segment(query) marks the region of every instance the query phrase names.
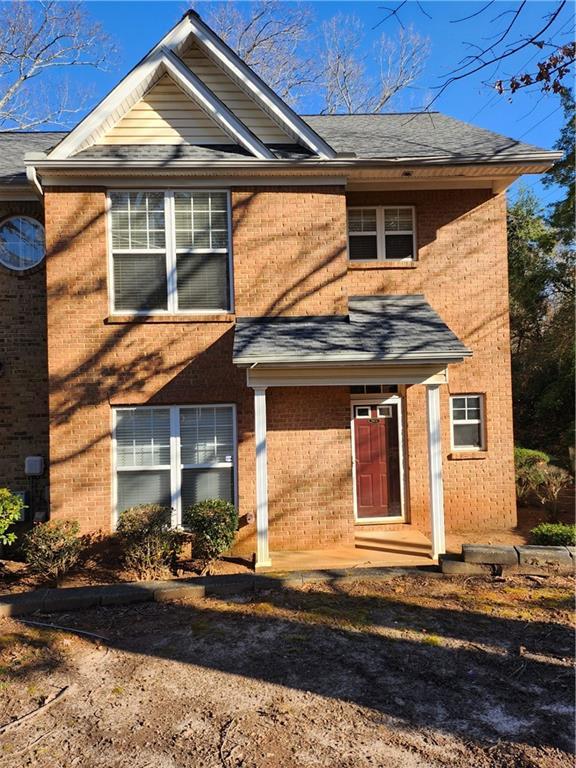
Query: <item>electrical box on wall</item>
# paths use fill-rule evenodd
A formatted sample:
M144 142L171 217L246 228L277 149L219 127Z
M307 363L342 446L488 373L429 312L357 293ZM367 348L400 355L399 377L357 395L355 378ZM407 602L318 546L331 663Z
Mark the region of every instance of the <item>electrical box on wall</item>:
M25 472L26 476L41 476L44 472L44 458L41 456L27 456L25 459Z

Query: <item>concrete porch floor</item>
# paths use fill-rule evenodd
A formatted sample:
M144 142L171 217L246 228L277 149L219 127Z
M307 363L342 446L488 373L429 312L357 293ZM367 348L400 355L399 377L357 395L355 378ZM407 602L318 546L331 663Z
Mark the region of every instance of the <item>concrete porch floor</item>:
M259 572L272 571L276 572L328 569L386 567L429 566L436 563L431 556L431 544L427 537L416 529L408 529L400 531L363 532L359 525L356 531L354 546L336 545L322 549L293 551L270 551L272 566L258 569Z

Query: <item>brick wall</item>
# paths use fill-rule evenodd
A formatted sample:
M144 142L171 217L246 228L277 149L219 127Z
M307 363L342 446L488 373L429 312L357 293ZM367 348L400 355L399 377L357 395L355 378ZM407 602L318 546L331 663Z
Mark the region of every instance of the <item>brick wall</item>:
M24 473L24 462L27 455L41 455L48 458L48 408L47 385L45 271L43 262L35 268L20 273L0 266L0 363L2 367L0 374L0 485L15 489L29 492L32 514L42 515L47 511L46 492L48 472L42 478L27 478ZM44 222L41 205L33 201L0 202L0 221L12 215L22 214Z
M237 315L284 315L345 313L347 294L422 292L450 326L474 350L474 358L450 369L450 392L486 392L489 450L481 460L450 460L447 387L442 395L446 520L449 528L501 525L514 522L506 281L506 244L504 199L481 191L349 194L350 204L416 204L420 258L416 269L346 269L345 196L335 188L244 188L233 192L234 278ZM254 551L254 524L245 520L255 507L253 393L245 387L245 372L232 367L233 324L229 321L204 321L163 318L148 322L116 322L108 318L105 195L102 189L51 188L46 191L49 380L52 515L79 519L85 531L111 527L111 405L229 402L237 403L239 500L242 523L237 550ZM303 548L352 539L353 530L348 388L268 389L269 481L272 548ZM406 401L410 513L412 522L427 530L428 480L424 388L417 386L408 389Z
M238 450L239 506L243 522L237 549L250 552L254 549L254 523L246 525L246 515L255 511L253 393L245 385L245 372L232 366L233 325L229 322L183 322L181 317L144 323L112 322L108 319L105 194L103 189L52 188L46 191L47 244L48 328L50 388L51 515L79 519L84 530L109 530L111 524L110 415L111 405L233 402L237 404L239 446ZM236 310L239 315L256 313L271 305L281 289L287 289L271 312L278 314L331 313L343 308L343 284L346 271L344 198L332 189L315 188L313 192L288 190L240 190L233 193L233 212ZM277 508L271 503L271 514L279 518L285 491L271 482L271 492L278 495ZM280 424L273 430L279 446L287 444ZM342 459L343 442L329 449L331 456ZM322 236L314 232L314 222L320 222ZM261 228L253 217L263 215L264 224ZM342 501L336 501L334 509L341 515ZM323 447L327 437L316 431ZM312 488L306 498L313 499Z
M448 190L440 191L348 193L349 205L415 205L416 209L419 260L416 268L351 269L345 279L349 295L375 293L422 293L449 326L473 351L473 357L449 368L449 386L441 388L443 468L445 491L445 515L447 530L497 527L516 524L514 487L511 385L509 345L505 195L492 196L488 190ZM406 402L406 420L410 507L410 520L423 530L428 530L428 482L425 395L423 386L408 387ZM460 393L485 393L488 450L479 458L456 459L450 449L449 395Z

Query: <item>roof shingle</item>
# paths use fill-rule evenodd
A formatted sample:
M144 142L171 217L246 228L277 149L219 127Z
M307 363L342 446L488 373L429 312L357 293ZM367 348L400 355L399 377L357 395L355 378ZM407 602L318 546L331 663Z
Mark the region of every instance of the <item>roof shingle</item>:
M238 318L235 331L233 358L235 363L241 365L263 364L387 362L418 362L438 360L459 361L471 353L439 316L422 295L403 295L354 297L349 299L349 316L282 317L268 318Z

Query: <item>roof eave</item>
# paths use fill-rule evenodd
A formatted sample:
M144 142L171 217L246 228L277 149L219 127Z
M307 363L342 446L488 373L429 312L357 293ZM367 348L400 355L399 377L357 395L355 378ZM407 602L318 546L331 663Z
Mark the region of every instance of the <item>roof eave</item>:
M60 158L39 157L39 153L27 153L24 159L25 165L34 165L39 171L46 170L116 170L140 168L157 168L165 170L187 168L204 168L208 166L258 168L290 167L299 168L327 167L344 169L348 168L377 167L383 168L437 166L451 167L456 166L487 166L493 168L498 166L533 165L535 173L547 171L557 160L562 159L563 153L553 152L513 157L496 157L489 159L439 159L401 158L396 160L375 158L340 158L328 159L315 157L298 159L288 158L264 158L250 157L233 160L222 158L195 160L185 158L170 160L131 160L103 158L84 159L80 157Z
M422 356L409 354L381 357L373 356L367 357L350 356L345 358L339 357L332 357L325 355L318 357L309 357L305 359L273 357L234 357L233 362L237 367L244 368L260 367L267 368L292 368L325 367L356 366L365 367L377 365L444 365L461 363L466 358L472 355L472 351L466 348L457 353L431 353Z

